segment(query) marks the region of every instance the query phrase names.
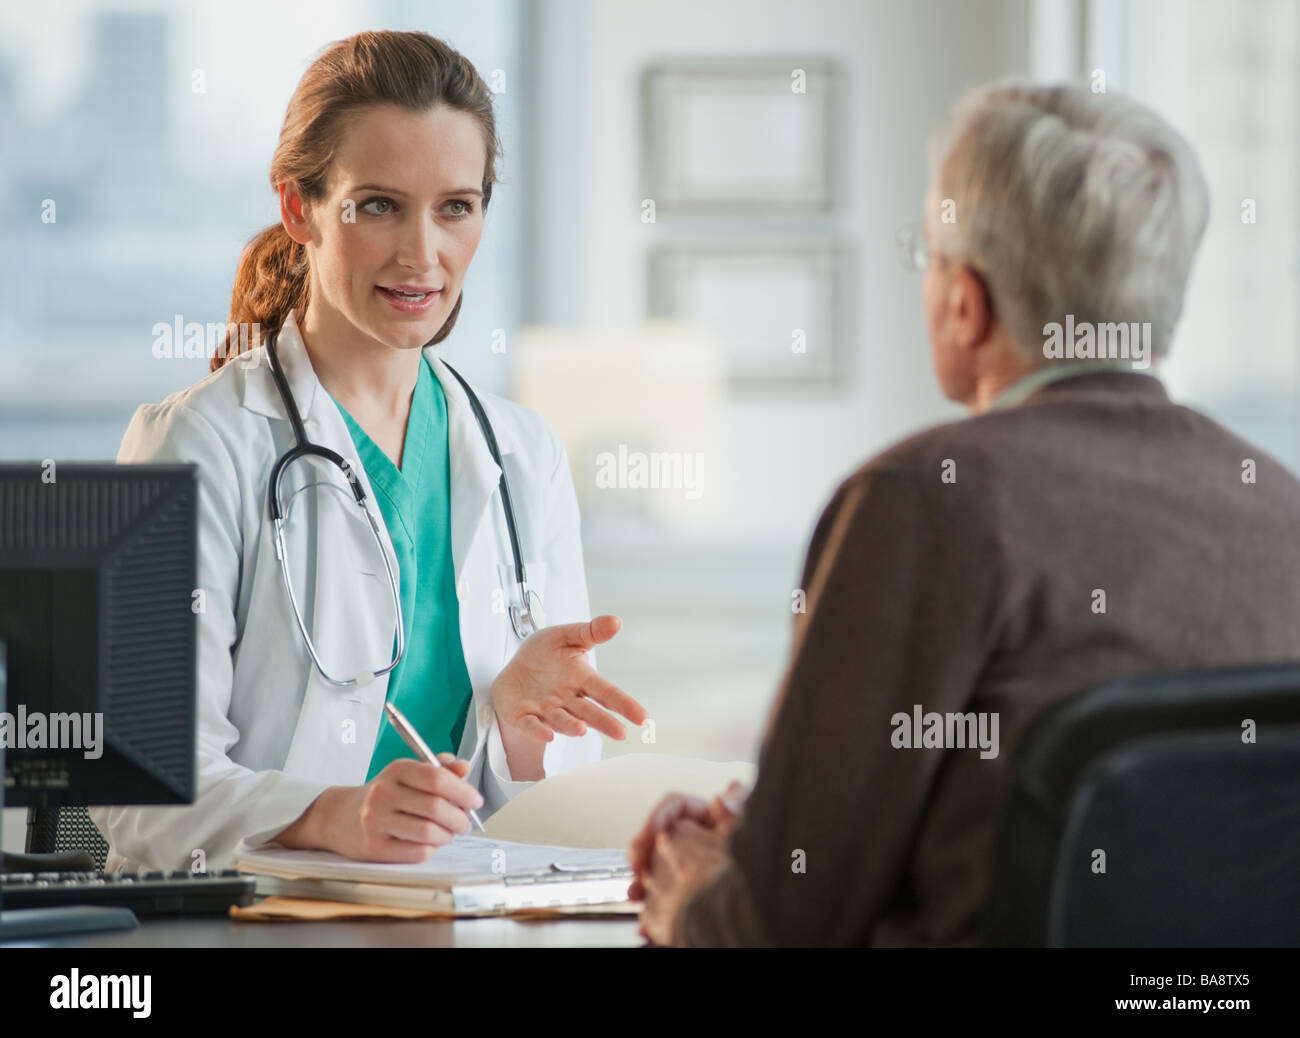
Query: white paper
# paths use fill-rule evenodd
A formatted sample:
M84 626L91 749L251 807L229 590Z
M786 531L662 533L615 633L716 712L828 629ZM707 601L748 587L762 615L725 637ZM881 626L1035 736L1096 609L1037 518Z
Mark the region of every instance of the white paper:
M266 871L275 875L418 886L446 886L449 879L490 876L551 869L552 864L562 866L567 871L577 868L594 869L627 866L627 858L623 850L544 846L466 835L439 849L426 862L413 864L388 864L356 861L328 851L301 851L276 848L239 853L236 860L236 866L250 872Z
M657 753L634 753L611 757L546 778L519 793L484 822L487 835L532 844L552 844L567 848L583 847L594 848L625 847L642 828L650 812L664 796L676 792L707 799L724 792L731 780L751 787L756 777L756 765L746 762L716 762Z

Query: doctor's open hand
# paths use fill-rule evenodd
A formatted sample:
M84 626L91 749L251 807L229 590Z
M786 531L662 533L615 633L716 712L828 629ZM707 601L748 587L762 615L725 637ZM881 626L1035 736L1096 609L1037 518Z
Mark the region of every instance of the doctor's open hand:
M330 850L355 860L394 863L417 863L425 861L440 847L472 829L468 811L483 806L483 796L465 779L470 764L447 752L437 755L442 767L408 758L394 760L365 785L328 787L303 814L274 841L288 848Z
M583 736L589 726L615 739L625 739L626 732L615 713L640 726L649 715L644 706L593 670L587 654L595 645L609 641L622 627L616 616L602 615L589 622L546 627L528 636L491 686L492 701L514 781L542 779L542 752L555 735Z

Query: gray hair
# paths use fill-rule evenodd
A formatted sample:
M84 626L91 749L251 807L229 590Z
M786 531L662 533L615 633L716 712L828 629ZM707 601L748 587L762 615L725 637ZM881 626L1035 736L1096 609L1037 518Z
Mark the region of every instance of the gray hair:
M1181 309L1189 271L1208 219L1209 193L1198 161L1187 142L1153 110L1123 95L1095 94L1086 86L1003 82L980 88L962 98L930 145L931 185L940 200L952 199L948 223L937 217L928 222L935 251L974 268L986 281L997 316L1016 345L1041 357L1046 325L1072 315L1076 322L1151 323L1151 353L1158 358L1167 352Z

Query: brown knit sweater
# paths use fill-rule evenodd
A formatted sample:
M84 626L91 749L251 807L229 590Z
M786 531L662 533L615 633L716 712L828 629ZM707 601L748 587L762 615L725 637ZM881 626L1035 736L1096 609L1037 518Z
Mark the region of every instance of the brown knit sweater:
M1013 756L1026 724L1047 705L1116 676L1188 667L1300 659L1300 483L1269 456L1196 411L1171 403L1160 380L1147 374L1099 371L1048 384L1017 406L928 430L897 445L863 466L839 487L816 527L802 576L808 611L796 617L792 653L760 755L758 779L730 845L731 865L689 903L678 920L678 937L693 945L961 945L974 943L990 886L993 848ZM921 731L909 749L899 713L914 717L918 704L923 714L972 712L998 724L998 756L973 748L925 748Z

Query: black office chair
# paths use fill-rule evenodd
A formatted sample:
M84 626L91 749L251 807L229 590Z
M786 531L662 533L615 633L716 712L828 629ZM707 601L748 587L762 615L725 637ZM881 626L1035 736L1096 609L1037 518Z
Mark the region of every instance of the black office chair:
M42 868L63 871L104 871L109 847L84 807L62 807L57 808L29 809L27 823L26 858L45 859ZM6 856L6 871L13 863L9 860L14 856ZM27 868L33 867L33 862L29 861Z
M1054 706L1032 725L1017 753L999 836L991 898L983 923L984 943L997 946L1222 947L1300 945L1300 664L1163 674L1116 680ZM1243 742L1243 721L1254 721L1256 743Z

